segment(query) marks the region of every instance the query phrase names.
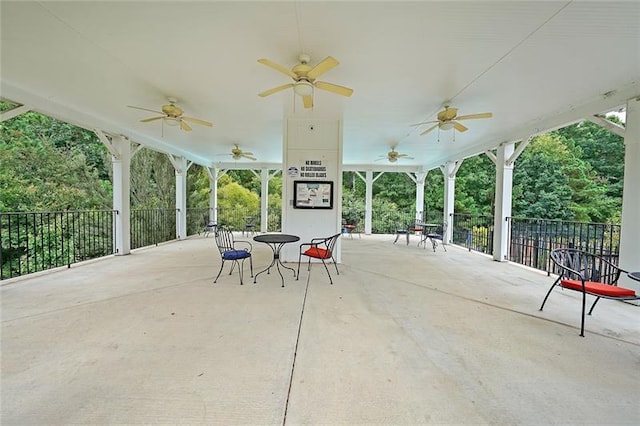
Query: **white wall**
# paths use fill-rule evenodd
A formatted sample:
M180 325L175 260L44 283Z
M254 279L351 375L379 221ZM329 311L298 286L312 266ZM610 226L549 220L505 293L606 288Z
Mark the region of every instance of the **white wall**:
M336 119L300 118L288 118L285 127L283 170L283 201L282 232L300 236L300 242L308 242L313 238L330 236L341 231L342 147L342 132L341 121ZM304 209L294 208L293 202L294 194L294 184L295 180L320 180L333 182L333 209ZM285 245L281 253L281 260L291 262L298 262L299 243ZM334 256L339 263L341 258L340 240L336 247ZM324 169L309 171L305 169L310 166ZM306 162L321 162L311 165ZM314 176L306 176L311 172Z

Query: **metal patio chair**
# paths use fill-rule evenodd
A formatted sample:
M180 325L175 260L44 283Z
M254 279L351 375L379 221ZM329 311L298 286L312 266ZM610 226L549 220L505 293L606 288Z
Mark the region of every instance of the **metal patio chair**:
M627 272L612 263L602 256L571 248L559 248L551 251L550 257L553 263L559 270L559 275L548 291L540 307L541 312L553 289L557 286L582 293L582 307L580 336L584 337L584 328L587 294L596 297L587 315L591 315L594 308L601 298L616 300L636 300L640 299L634 290L617 286L620 275Z
M222 227L218 227L215 231L215 236L216 244L220 253L222 263L219 271L214 281L215 284L222 271L226 261L230 261L232 264L229 275L231 275L236 265L238 266L240 283L242 286L243 282L243 275L244 261L249 258L251 277L253 277L253 270L251 252L252 246L250 242L246 241L235 241L232 232ZM245 248L239 248L239 246L244 244Z
M338 239L343 234L340 233L324 238L315 238L310 241L312 242L300 244L299 258L296 279L297 281L299 278L299 273L301 260L302 256L308 256L308 267L309 275L310 277L311 263L312 258L321 260L329 277L330 283L333 284L331 275L325 261L328 260L332 260L336 270L336 272L339 276L339 272L336 261L333 255L335 245Z
M424 244L426 249L426 238L431 242L434 253L439 245L440 244L446 253L446 246L443 242L444 240L444 236L446 233L448 225L447 222L445 222L428 231L424 237Z

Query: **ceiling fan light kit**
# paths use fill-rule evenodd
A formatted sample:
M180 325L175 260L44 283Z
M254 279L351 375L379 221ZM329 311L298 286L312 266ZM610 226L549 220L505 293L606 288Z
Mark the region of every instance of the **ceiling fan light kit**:
M454 123L452 122L445 122L440 124L440 129L444 131L446 131L450 130L454 128Z
M313 94L313 87L311 83L305 80L301 80L294 84L294 92L300 96L308 96Z
M163 119L165 124L169 126L175 127L180 125L180 119L175 117L164 117Z

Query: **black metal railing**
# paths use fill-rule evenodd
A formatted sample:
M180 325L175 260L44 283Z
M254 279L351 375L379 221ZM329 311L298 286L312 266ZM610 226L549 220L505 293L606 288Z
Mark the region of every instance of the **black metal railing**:
M117 212L113 210L0 213L0 280L62 266L115 253L115 220ZM554 272L549 257L550 251L556 248L567 247L577 248L606 257L617 265L619 255L620 225L525 218L508 218L509 235L508 260L549 272ZM131 213L131 248L134 249L176 239L177 209L134 209ZM493 253L493 216L457 214L452 215L452 243L477 251L489 254ZM415 220L415 212L392 209L379 209L373 212L372 233L389 234L395 233L398 225L403 227ZM256 225L260 224L260 213L252 210L239 208L218 211L218 223L237 231L242 231L248 217L253 217ZM204 230L204 218L211 214L208 208L187 208L187 234L192 235ZM281 209L269 209L268 231L280 231ZM434 211L424 216L423 221L437 223L442 222L442 213ZM354 218L364 225L364 211L350 211L350 221Z
M549 256L550 252L557 248L575 248L608 258L614 265L618 263L620 235L620 225L614 224L575 222L529 218L508 218L510 237L510 243L508 249L508 260L548 272L555 272Z
M381 209L374 209L372 213L372 221L371 225L373 234L393 234L399 229L413 226L418 218L422 222L442 223L442 212L434 211L423 214L418 214L413 210ZM343 215L346 222L352 222L355 220L361 228L364 226L364 211L360 212L352 212L348 215Z
M107 255L114 254L114 224L116 211L112 210L94 210L88 211L25 212L17 213L0 213L0 280L63 266L69 266L74 263Z
M154 245L164 242L176 239L176 225L177 209L131 209L131 249Z
M493 253L493 235L494 231L493 216L485 215L477 215L454 213L452 219L452 243L465 247L471 250L489 254Z
M204 231L205 225L209 223L212 216L211 213L212 209L208 208L187 208L187 236L198 234Z

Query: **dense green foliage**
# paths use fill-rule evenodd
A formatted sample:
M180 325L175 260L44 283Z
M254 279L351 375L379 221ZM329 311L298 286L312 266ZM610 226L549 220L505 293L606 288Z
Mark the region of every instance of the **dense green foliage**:
M36 113L26 113L0 124L0 211L107 209L111 208L111 157L96 136L91 132ZM583 122L535 138L515 163L513 194L513 215L517 216L600 222L619 221L621 205L624 153L623 139L590 122ZM131 177L132 208L175 208L175 174L167 155L143 148L132 158ZM465 159L456 175L455 212L492 215L495 189L495 166L486 155ZM255 215L259 215L260 176L249 170L230 170L218 180L218 205L220 211L241 209ZM415 184L405 173L385 173L375 181L373 189L373 210L388 209L415 211ZM344 172L343 216L363 216L365 184L354 172ZM209 177L204 168L194 165L188 172L188 207L209 208ZM436 168L428 173L425 186L425 203L422 210L426 213L442 211L444 175ZM282 177L276 174L269 182L269 210L278 210L281 205ZM0 109L11 107L4 103L0 103Z

